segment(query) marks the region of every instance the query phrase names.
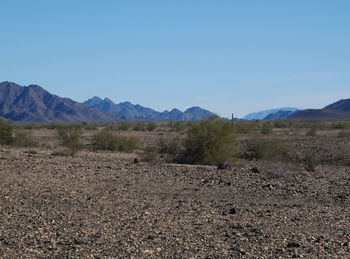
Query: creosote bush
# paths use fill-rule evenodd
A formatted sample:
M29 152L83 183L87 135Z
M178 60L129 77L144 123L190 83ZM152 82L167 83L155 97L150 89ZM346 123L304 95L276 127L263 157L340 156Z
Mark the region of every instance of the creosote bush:
M33 147L38 146L38 142L34 137L31 132L20 130L18 131L16 131L13 138L13 143L11 143L15 146L22 147Z
M273 127L273 124L270 122L264 122L261 127L261 133L265 135L269 135L272 131Z
M149 122L147 125L146 129L148 130L146 131L153 131L157 128L157 124L154 122Z
M257 159L257 160L261 159L268 160L276 160L274 161L282 160L288 151L288 149L286 145L282 143L279 139L269 138L263 138L259 136L255 136L249 140L247 144L247 146L248 158L253 159Z
M67 148L70 154L73 155L79 151L82 148L79 139L82 133L81 128L82 126L79 124L59 124L61 125L56 125L57 132L59 136L62 141L62 145Z
M13 133L13 126L11 122L4 123L2 119L0 119L0 144L3 145L8 145L12 144L13 140L12 131Z
M211 118L205 119L191 125L187 133L187 137L184 141L184 150L181 156L181 158L184 162L192 164L197 164L214 165L219 166L227 163L231 164L235 161L235 157L238 149L238 145L235 139L235 133L234 129L230 123L215 117Z
M99 132L94 135L93 138L92 145L94 150L102 150L121 151L125 151L129 152L140 148L141 144L139 138L138 138L134 136L119 136L116 131L115 131L105 128Z

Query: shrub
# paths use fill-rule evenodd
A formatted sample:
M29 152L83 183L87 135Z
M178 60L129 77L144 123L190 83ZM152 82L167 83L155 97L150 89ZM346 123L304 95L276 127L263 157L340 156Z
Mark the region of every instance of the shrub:
M347 131L343 130L339 132L338 135L339 138L350 138L350 131Z
M174 156L179 156L183 150L183 145L182 141L178 138L171 138L167 139L161 139L158 144L159 152L164 154L168 154Z
M130 126L130 123L124 122L120 122L118 125L118 130L125 131L129 130Z
M277 128L288 128L289 125L288 122L281 120L278 120L274 121L274 127Z
M306 134L308 136L316 136L317 132L317 125L315 124L313 124L309 129Z
M248 155L249 153L248 158L253 159L278 160L282 160L288 150L287 146L283 144L280 140L276 139L267 138L263 138L256 136L254 137L248 141L247 147Z
M136 122L133 128L133 130L138 131L145 131L146 127L144 122Z
M79 143L79 139L82 133L81 130L81 125L77 124L66 125L62 124L60 125L56 125L56 128L59 136L62 141L62 145L66 147L70 152L73 155L81 149L81 144Z
M154 122L149 122L147 126L147 131L153 131L157 128L157 124Z
M11 122L4 123L2 119L0 117L0 144L3 145L8 145L12 144L13 140L12 131L13 133L13 126Z
M219 166L226 163L231 163L235 160L235 156L237 152L237 144L235 140L235 133L234 129L230 123L217 118L209 118L198 122L198 123L191 125L187 133L187 137L184 141L184 149L181 158L184 162L192 164L198 164L215 165Z
M125 151L129 152L140 148L141 146L139 138L134 136L118 136L115 138L117 138L116 140L118 144L118 151Z
M273 128L273 126L271 122L267 122L263 123L263 124L261 128L261 133L265 135L267 135L271 133Z
M33 147L38 145L38 141L35 139L31 133L32 132L22 131L16 131L14 135L13 141L13 145L21 147Z
M132 151L141 147L140 141L138 137L132 136L118 136L115 131L112 131L106 128L101 131L97 133L93 136L93 140L92 145L94 150L101 150L122 151Z
M234 125L235 128L237 133L240 134L249 134L255 132L256 132L257 128L257 122L238 122L234 123Z
M117 142L116 135L110 130L106 128L104 128L104 129L97 133L93 136L93 140L92 145L94 150L110 150L114 151L117 150Z
M170 121L168 125L172 131L180 132L185 130L186 128L186 123L183 121ZM188 122L188 126L190 126L191 122Z

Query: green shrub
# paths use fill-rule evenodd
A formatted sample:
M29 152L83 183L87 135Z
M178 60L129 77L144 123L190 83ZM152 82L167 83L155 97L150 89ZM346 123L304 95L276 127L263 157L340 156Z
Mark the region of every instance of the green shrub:
M16 131L14 135L13 142L12 144L16 146L23 147L34 147L38 145L38 141L35 139L31 133L32 132L24 131Z
M162 139L159 141L158 146L159 152L163 154L167 154L171 155L175 157L179 156L183 150L183 145L182 141L179 138L175 137L177 138Z
M81 149L81 143L80 145L79 139L82 133L81 128L82 126L79 124L70 124L72 125L64 124L59 124L61 125L56 125L56 128L59 136L62 142L62 145L66 147L70 152L73 155Z
M184 141L184 150L181 158L185 163L196 164L215 165L219 166L226 163L230 163L234 162L238 147L237 143L235 140L235 133L234 129L230 123L217 118L209 118L198 122L190 127L187 133L187 137Z
M153 131L157 128L157 124L154 122L149 122L147 125L147 131Z
M118 125L118 130L125 131L129 130L130 126L130 123L124 122L120 122Z
M125 151L129 152L138 149L140 149L141 145L139 138L135 136L118 136L117 139L118 147L118 151Z
M288 122L281 120L277 120L273 122L275 128L288 128L289 126Z
M339 132L338 135L339 138L350 138L350 131L347 131L343 130Z
M93 123L91 124L83 124L83 128L86 130L97 130L98 129L98 125Z
M340 129L344 130L345 129L349 129L350 127L350 122L335 122L331 124L331 128L336 129Z
M113 151L117 150L118 145L116 136L115 132L114 132L107 128L104 128L104 129L94 135L93 138L92 145L94 150L111 150Z
M8 145L12 144L13 140L12 131L13 133L13 126L11 122L6 122L8 123L3 122L3 121L0 117L0 144L3 145Z
M173 131L180 132L185 130L187 125L186 124L184 121L171 121L168 123L168 127L169 126L171 131ZM187 122L188 126L190 126L191 122Z
M312 124L311 126L306 133L307 136L316 136L317 132L317 128L318 129L316 124Z
M273 126L271 122L264 122L261 128L261 133L265 135L267 135L271 133L273 128Z
M247 146L248 158L252 159L277 160L282 160L287 152L288 150L287 146L280 141L279 139L263 138L256 136L255 136L248 141Z
M118 136L114 130L114 132L106 128L101 131L97 133L93 136L93 140L92 145L94 150L101 150L122 151L132 151L141 147L140 139L134 136Z
M253 133L257 131L257 122L235 122L234 125L235 129L238 134L249 134Z
M133 130L138 131L145 131L146 129L145 123L143 122L136 122L134 125Z

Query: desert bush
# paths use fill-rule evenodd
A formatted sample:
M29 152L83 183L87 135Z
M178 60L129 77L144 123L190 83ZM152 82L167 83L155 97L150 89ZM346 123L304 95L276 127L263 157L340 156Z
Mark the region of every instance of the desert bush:
M253 133L257 131L257 122L235 122L234 125L234 127L237 133L240 134L249 134Z
M158 162L160 159L159 153L157 148L153 146L147 146L143 148L143 152L141 156L141 160L147 162Z
M249 140L247 144L247 151L248 153L247 158L253 159L276 160L274 161L282 160L288 151L288 149L286 145L282 143L279 139L269 138L262 138L258 136L255 136Z
M87 124L83 124L83 128L86 130L96 130L98 129L98 125L93 123L85 123Z
M119 151L124 151L129 152L138 149L140 149L141 145L139 138L135 136L117 136L118 150Z
M171 121L168 123L168 127L169 126L171 131L173 131L180 132L185 130L187 125L186 124L184 121ZM188 124L190 123L189 121Z
M136 122L133 127L133 130L138 131L144 131L146 130L146 126L144 122Z
M272 125L276 128L287 128L289 127L289 123L285 121L281 120L277 120L272 123L275 125Z
M59 124L61 125L56 125L57 132L62 142L62 145L66 147L73 156L76 152L77 152L82 148L79 139L82 133L80 124L69 124L71 125L65 124Z
M31 132L20 130L21 131L16 131L13 138L13 145L21 147L34 147L38 145L38 142L32 134Z
M101 150L122 151L132 151L141 147L140 141L138 137L132 136L118 136L115 131L112 131L106 128L101 131L95 134L93 137L92 145L94 150Z
M0 117L0 144L3 145L8 145L12 144L13 140L13 135L12 137L13 130L13 126L11 122L6 122L8 123L3 122L3 121Z
M93 138L92 145L94 150L109 150L116 151L118 146L116 133L107 128L104 128L104 129L94 135Z
M339 132L338 135L339 138L350 138L350 131L343 130Z
M118 125L118 130L124 131L128 131L130 128L130 123L126 122L120 122Z
M316 136L318 128L316 124L312 124L306 133L307 136Z
M187 136L184 141L184 150L181 156L182 161L192 164L220 165L226 163L233 163L238 149L238 145L235 139L235 133L234 129L230 123L217 118L209 118L200 121L190 127L187 133Z
M177 137L173 138L163 139L161 139L158 144L159 153L164 154L168 154L172 156L174 158L180 155L183 150L183 145L182 140L181 140Z
M264 122L261 127L261 133L265 135L269 135L272 131L273 127L273 124L270 122Z
M301 164L306 171L313 172L315 171L317 165L320 164L320 155L321 151L320 147L314 146L312 146L307 149L301 148L303 147L298 148L299 151L294 151L298 162Z
M331 124L331 128L336 129L342 129L342 130L346 129L350 129L350 122L334 122L332 123Z
M146 131L153 131L157 128L157 124L154 122L149 122L147 125L146 129L148 130Z

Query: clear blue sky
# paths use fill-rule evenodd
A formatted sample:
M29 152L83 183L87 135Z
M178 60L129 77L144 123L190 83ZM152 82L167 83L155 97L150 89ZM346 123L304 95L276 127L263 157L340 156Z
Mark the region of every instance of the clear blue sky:
M39 84L52 93L79 101L83 101L93 96L107 97L116 102L128 101L159 110L176 108L183 109L197 105L215 112L223 116L229 116L232 112L239 117L254 111L285 106L304 108L319 108L342 98L350 98L350 0L151 0L0 0L0 81L12 81L22 85Z

